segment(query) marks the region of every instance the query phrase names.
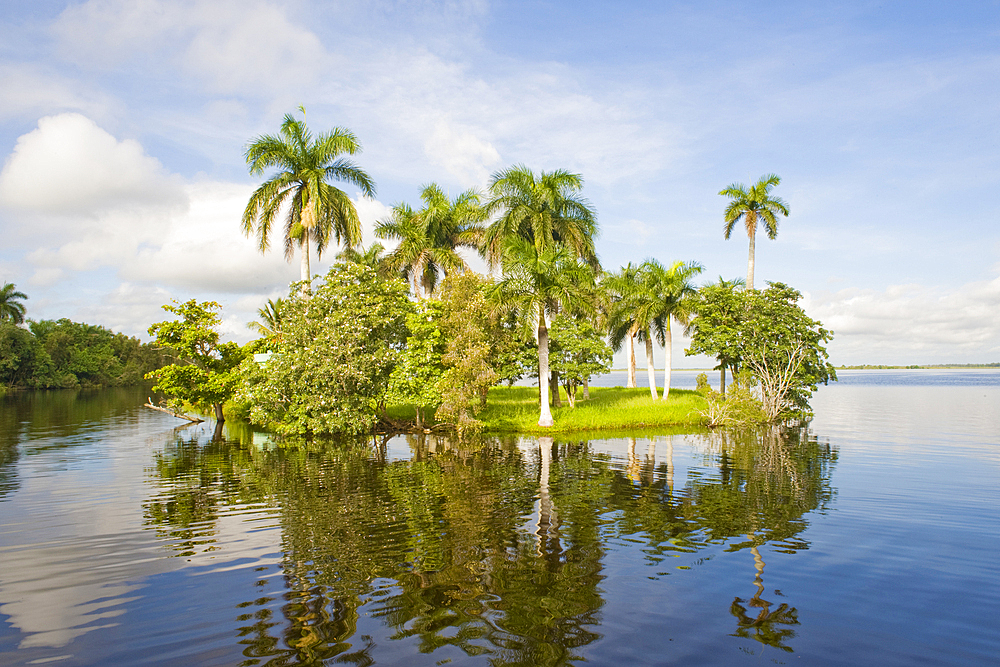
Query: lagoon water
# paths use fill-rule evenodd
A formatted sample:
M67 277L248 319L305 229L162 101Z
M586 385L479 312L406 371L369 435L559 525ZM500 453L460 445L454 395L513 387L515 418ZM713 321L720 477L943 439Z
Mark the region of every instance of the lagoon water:
M295 447L233 425L215 440L209 425L177 427L176 419L141 408L145 393L126 390L21 394L0 398L0 664L117 665L508 665L617 664L988 665L1000 660L1000 371L841 371L841 382L820 389L812 400L816 416L806 431L725 433L636 433L598 439L495 438L464 445L429 436ZM674 387L693 386L696 373L674 372Z

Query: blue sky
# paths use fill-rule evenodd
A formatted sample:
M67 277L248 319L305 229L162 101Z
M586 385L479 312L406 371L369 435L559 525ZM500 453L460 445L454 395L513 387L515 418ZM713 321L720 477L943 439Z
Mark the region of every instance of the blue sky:
M837 333L829 351L835 364L1000 361L1000 228L993 200L1000 178L1000 3L783 3L347 2L105 1L10 3L0 21L0 230L0 276L29 294L29 317L70 317L138 335L163 315L158 306L171 299L212 298L224 303L226 335L246 341L246 325L266 298L283 295L299 270L276 253L261 256L239 233L239 214L256 181L248 176L241 152L249 138L276 130L283 116L303 104L314 130L347 125L365 145L358 161L378 182L378 200L357 202L368 228L396 202L416 200L421 186L434 180L453 193L484 185L493 171L520 162L536 170L566 168L582 173L602 227L598 250L606 269L645 259L700 261L708 278L745 275L746 234L723 240L721 188L774 172L783 178L776 191L792 208L775 241L758 236L755 281L778 280L802 290L807 311Z

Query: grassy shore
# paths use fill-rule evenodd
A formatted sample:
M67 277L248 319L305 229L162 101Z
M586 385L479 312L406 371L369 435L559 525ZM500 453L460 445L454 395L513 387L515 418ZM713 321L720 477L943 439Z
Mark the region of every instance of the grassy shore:
M539 409L538 389L534 387L494 387L489 393L487 407L477 416L484 424L484 431L488 433L513 433L538 434L631 429L677 426L699 426L705 423L701 413L708 408L705 399L695 391L672 389L668 401L653 401L648 388L627 389L619 387L611 388L591 388L589 400L578 399L575 408L570 408L564 396L562 408L551 408L555 426L548 428L538 427Z

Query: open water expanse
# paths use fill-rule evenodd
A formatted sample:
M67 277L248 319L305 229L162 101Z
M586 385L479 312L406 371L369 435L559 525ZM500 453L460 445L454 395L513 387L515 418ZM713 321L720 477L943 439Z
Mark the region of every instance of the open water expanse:
M416 435L349 444L276 445L267 435L232 426L214 441L211 424L176 428L179 420L141 407L146 393L127 390L31 393L0 397L0 664L5 665L670 665L994 665L1000 663L1000 371L913 371L840 371L841 382L819 389L812 402L816 415L808 430L717 433L641 433L604 438L494 438L465 445ZM694 387L695 372L674 372L674 387Z

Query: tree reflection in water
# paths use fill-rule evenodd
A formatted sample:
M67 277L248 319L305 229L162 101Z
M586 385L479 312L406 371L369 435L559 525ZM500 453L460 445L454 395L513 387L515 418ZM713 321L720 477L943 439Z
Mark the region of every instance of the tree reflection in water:
M628 440L626 464L593 450L589 442L504 437L457 443L434 435L409 435L410 460L388 460L385 440L285 444L267 451L249 445L253 436L205 445L180 437L157 458L151 470L163 489L147 503L147 517L179 554L213 548L211 527L224 505L262 502L277 509L282 533L284 604L263 594L240 605L245 664L372 664L380 648L372 636L378 624L391 629L384 641L405 641L426 655L442 649L487 656L493 665L560 665L583 659L580 649L600 639L603 569L609 538L641 539L649 564L725 543L727 552L747 549L754 555L756 593L746 600L736 596L730 610L737 620L736 636L787 650L797 622L797 609L764 600L762 545L769 544L787 552L809 547L799 536L806 526L805 513L824 508L834 495L828 479L837 453L801 431L712 433L698 437L705 465L688 470L686 481L674 480L673 435Z

